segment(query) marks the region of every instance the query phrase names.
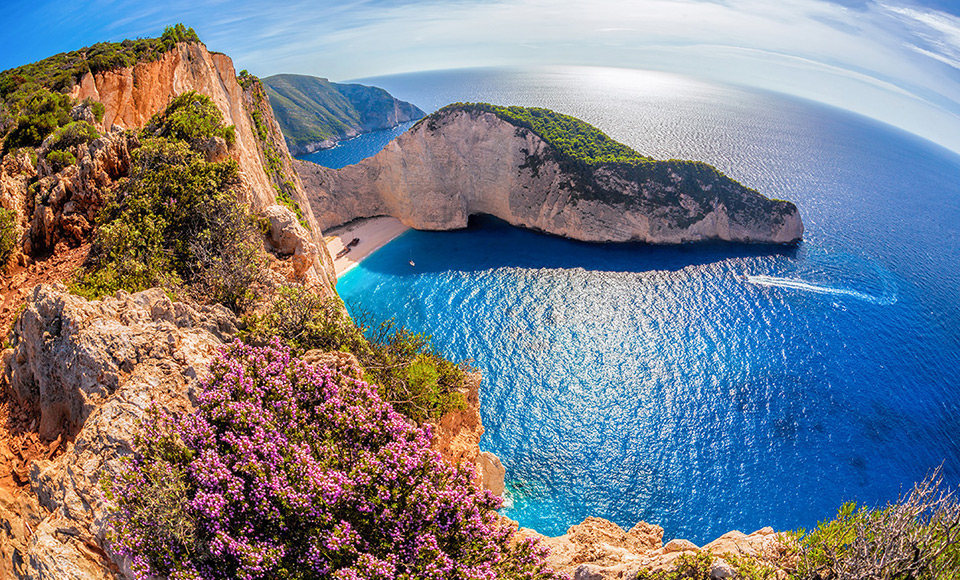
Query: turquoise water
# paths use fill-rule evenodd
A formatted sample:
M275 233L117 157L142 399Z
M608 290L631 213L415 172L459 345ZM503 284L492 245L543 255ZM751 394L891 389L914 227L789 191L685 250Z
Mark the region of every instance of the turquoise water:
M480 100L548 106L586 119L646 154L704 160L765 193L797 202L808 232L797 248L705 244L669 248L638 245L590 245L524 231L482 216L460 232L407 232L342 278L337 289L348 303L431 334L444 353L471 361L485 373L480 406L486 431L480 447L498 454L506 467L510 506L503 513L546 534L559 534L588 515L604 516L627 528L641 519L663 525L667 535L703 542L731 529L811 527L851 498L876 505L887 501L941 463L951 484L960 484L960 162L960 156L868 119L804 101L660 74L587 69L559 69L543 71L475 71L419 74L365 80L429 111L441 100Z

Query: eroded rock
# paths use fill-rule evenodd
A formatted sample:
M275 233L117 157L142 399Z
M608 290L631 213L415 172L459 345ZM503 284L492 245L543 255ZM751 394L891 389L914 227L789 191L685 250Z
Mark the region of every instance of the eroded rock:
M315 349L305 352L300 358L305 362L316 365L325 366L341 374L358 379L362 379L363 369L356 356L351 353L336 351L326 351Z
M19 495L20 510L0 504L0 536L4 561L0 569L9 569L13 577L70 579L115 578L130 567L110 551L107 539L108 522L100 486L101 478L116 475L120 458L130 453L139 422L152 405L174 413L191 411L199 378L219 346L236 332L236 318L221 306L196 308L169 300L163 292L157 289L90 302L69 294L62 285L36 287L14 329L13 348L4 351L4 388L11 389L22 404L40 411L39 433L49 439L59 436L66 440L65 451L55 459L32 461L29 467L30 488Z

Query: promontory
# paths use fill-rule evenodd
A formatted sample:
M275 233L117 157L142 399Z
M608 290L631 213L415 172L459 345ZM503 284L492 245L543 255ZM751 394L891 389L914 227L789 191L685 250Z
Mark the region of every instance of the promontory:
M715 168L702 162L672 160L656 161L616 141L586 122L545 109L497 106L481 103L456 103L427 116L376 155L338 171L299 161L296 166L321 229L337 226L358 218L389 215L418 230L446 230L464 228L472 214L490 214L517 226L588 242L637 242L671 244L712 240L752 243L793 244L802 238L803 226L797 207L789 201L770 199L728 177Z

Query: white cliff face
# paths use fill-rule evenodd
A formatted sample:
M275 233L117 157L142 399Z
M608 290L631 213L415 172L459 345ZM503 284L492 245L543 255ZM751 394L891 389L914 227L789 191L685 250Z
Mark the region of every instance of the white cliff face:
M333 227L360 217L391 215L415 229L440 230L463 228L472 214L490 214L515 225L579 240L595 242L638 242L669 244L709 240L769 243L794 243L802 237L803 227L794 204L768 199L701 165L686 177L668 170L666 179L652 179L619 167L601 166L593 170L590 186L583 177L565 172L554 158L551 146L529 130L516 127L493 114L453 110L420 123L375 156L337 171L298 161L297 168L321 228Z

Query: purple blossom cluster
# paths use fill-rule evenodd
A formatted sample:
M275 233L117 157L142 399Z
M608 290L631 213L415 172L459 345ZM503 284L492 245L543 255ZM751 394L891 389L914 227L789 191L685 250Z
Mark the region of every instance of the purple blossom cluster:
M114 509L114 551L129 556L138 579L164 575L172 579L277 578L356 580L367 579L552 579L564 577L544 566L546 550L531 540L515 541L511 528L501 525L496 511L501 499L474 486L471 468L447 464L430 446L430 429L413 426L379 397L373 385L297 359L276 338L266 347L250 347L238 341L223 348L210 367L210 378L204 383L195 413L178 418L155 412L144 423L135 452L122 475L106 486Z

